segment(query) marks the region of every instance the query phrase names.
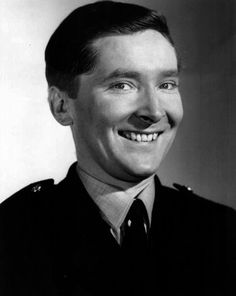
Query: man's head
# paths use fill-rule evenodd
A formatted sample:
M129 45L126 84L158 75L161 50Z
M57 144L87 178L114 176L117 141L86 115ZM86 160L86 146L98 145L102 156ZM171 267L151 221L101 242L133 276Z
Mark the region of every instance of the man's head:
M137 181L154 174L173 141L179 123L182 117L182 106L178 88L178 63L175 50L164 18L151 10L136 5L107 1L103 1L81 7L70 14L61 24L51 38L46 49L46 74L49 86L49 99L52 112L56 119L62 124L71 126L75 142L78 158L83 167L90 173L96 175L105 173L119 179L130 181Z

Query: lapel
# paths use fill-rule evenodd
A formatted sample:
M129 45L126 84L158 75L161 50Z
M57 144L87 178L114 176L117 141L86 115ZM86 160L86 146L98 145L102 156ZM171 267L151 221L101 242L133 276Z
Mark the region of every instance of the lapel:
M175 208L174 200L177 200L175 190L173 190L163 186L157 176L155 176L155 197L152 214L152 219L150 235L151 243L155 243L155 248L161 245L161 242L166 243L171 235L175 222ZM158 237L158 242L156 241Z
M114 239L111 234L109 225L101 218L101 214L99 209L88 194L81 181L77 175L76 168L76 162L71 167L66 177L58 186L57 190L59 197L59 211L64 217L63 222L66 226L66 230L63 226L66 234L69 228L71 230L69 234L75 241L79 239L81 242L80 236L83 235L83 237L86 241L96 243L96 245L100 245L102 243L100 238L104 236L111 237L110 243L114 241Z

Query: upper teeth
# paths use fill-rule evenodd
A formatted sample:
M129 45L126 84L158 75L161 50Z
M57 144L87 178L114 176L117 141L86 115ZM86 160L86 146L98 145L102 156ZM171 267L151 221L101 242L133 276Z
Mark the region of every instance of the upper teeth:
M157 139L158 133L147 134L141 133L143 134L132 132L123 132L123 135L127 138L134 141L141 142L149 142L153 141Z

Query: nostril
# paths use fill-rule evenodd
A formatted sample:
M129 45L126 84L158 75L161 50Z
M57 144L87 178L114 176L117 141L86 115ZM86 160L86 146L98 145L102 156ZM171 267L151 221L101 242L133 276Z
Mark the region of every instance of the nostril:
M149 124L150 125L158 122L163 119L162 118L167 116L167 114L163 111L162 111L155 113L146 112L142 111L144 112L139 112L135 113L135 117L141 122L145 124Z
M152 120L152 118L148 116L139 114L132 114L132 115L128 120L129 124L136 127L138 129L145 129L154 124L155 124L156 121L154 120Z
M139 116L140 119L146 123L152 124L154 122L153 119L147 116Z

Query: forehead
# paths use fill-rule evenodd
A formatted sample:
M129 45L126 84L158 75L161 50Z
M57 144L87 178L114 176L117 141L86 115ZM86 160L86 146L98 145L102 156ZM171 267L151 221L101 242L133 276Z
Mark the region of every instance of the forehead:
M103 37L95 41L94 45L97 51L98 55L96 63L95 70L102 71L103 73L112 71L116 68L126 68L139 71L148 71L152 72L165 70L177 70L178 67L176 53L174 48L164 36L158 32L153 30L144 31L128 35L120 35Z

